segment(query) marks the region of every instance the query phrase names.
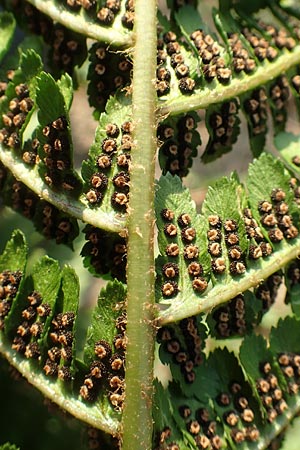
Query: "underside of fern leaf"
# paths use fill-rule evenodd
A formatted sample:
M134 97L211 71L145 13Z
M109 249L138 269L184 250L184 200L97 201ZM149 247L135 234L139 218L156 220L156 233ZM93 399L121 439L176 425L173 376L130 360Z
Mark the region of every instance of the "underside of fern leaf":
M32 384L55 403L79 419L97 428L116 435L119 427L119 411L123 402L124 349L126 345L120 341L126 327L126 316L124 312L125 290L122 284L115 282L108 285L100 294L98 304L94 311L91 324L87 332L87 338L83 358L77 356L78 306L79 285L75 272L67 265L61 270L57 261L45 257L35 264L30 274L26 274L27 249L22 232L16 231L8 243L0 259L1 271L1 299L0 303L1 333L0 346L1 352L16 369Z
M236 174L219 180L209 189L200 215L198 215L188 193L179 180L173 180L170 176L162 177L158 184L157 201L157 208L159 236L159 243L161 255L158 260L157 300L161 306L158 321L162 323L175 321L210 309L227 301L246 290L259 285L261 281L284 266L288 262L299 255L299 232L297 226L299 215L297 201L297 183L284 168L282 164L269 154L264 154L249 167L249 174L244 187L239 181Z

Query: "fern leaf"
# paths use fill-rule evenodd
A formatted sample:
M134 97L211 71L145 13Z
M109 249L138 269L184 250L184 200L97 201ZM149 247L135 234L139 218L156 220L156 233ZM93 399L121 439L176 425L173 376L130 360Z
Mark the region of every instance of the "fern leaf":
M220 20L217 12L215 13L218 17L217 21L221 31L221 36L226 37L227 49L214 34L209 31L197 12L188 6L180 9L176 16L179 27L183 30L187 41L192 51L197 52L200 67L202 67L202 79L193 78L193 88L187 97L179 96L173 97L171 92L168 98L160 100L160 112L162 116L169 113L176 114L187 111L207 108L211 105L236 97L258 88L286 72L298 63L299 59L298 38L297 32L299 24L295 19L293 31L287 30L287 42L280 43L275 34L274 38L269 36L266 30L268 25L275 27L277 19L271 17L269 24L261 22L257 27L259 17L247 15L237 7L240 16L230 16L227 9L226 20ZM250 36L246 35L242 39L245 49L248 53L248 58L258 64L251 63L251 69L245 67L241 71L233 55L233 50L229 45L228 36L243 35L244 28L250 29ZM251 33L265 39L270 49L270 56L258 54L253 56L254 49L251 49ZM207 49L199 47L202 41L209 38L211 48L216 47L216 57L209 50L210 56L206 55ZM199 34L199 28L204 30L203 36ZM191 23L190 17L194 17ZM261 5L254 9L259 9Z
M298 321L294 318L290 317L279 321L278 325L271 332L269 348L264 337L253 334L243 340L239 359L226 349L215 349L199 367L194 368L195 376L192 382L177 379L164 388L158 382L155 386L156 390L154 413L156 427L155 448L163 448L163 445L180 445L184 448L193 449L213 445L219 448L256 448L265 449L296 415L299 408L298 387L299 329ZM169 343L169 351L176 334L162 345ZM173 352L173 361L177 354ZM163 397L167 402L161 403Z
M270 154L264 154L249 167L249 175L244 188L234 174L230 179L221 179L209 190L200 216L192 215L187 194L178 181L174 196L174 187L170 187L167 195L163 188L158 192L157 207L158 218L164 209L176 211L170 219L158 219L160 250L162 257L159 258L158 269L157 300L161 303L162 309L159 319L162 323L174 321L205 311L231 299L251 287L258 285L261 279L265 279L299 254L298 239L298 231L295 226L298 222L298 209L295 199L295 192L290 186L290 176L279 161L274 159ZM193 218L191 223L194 227L194 237L191 243L198 250L189 261L185 257L184 234L179 235L176 220L186 209ZM190 277L186 266L192 262L202 266L202 277L205 281L200 284L206 288L200 291L192 287L199 275ZM171 263L177 266L176 278L166 280L163 264ZM176 250L176 255L169 251L170 245ZM168 225L173 234L165 234ZM261 174L268 172L267 178ZM225 227L224 235L221 227Z
M29 275L24 275L24 266L26 262L26 248L22 234L15 231L0 259L1 281L1 322L0 351L8 360L32 384L53 401L76 417L115 436L119 427L118 412L122 407L123 398L124 352L126 341L124 334L126 327L126 317L122 309L125 301L125 291L122 284L115 282L108 285L106 289L102 290L88 332L83 361L77 356L76 334L78 330L78 305L79 283L75 273L70 267L65 267L61 270L57 261L45 256L37 262ZM101 352L102 345L108 352L106 356ZM116 350L112 355L112 348Z

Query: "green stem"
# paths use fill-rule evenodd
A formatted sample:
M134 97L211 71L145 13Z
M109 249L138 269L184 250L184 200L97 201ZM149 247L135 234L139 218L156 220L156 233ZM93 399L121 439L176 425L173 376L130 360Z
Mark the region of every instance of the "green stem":
M257 69L253 75L245 75L233 78L228 85L225 86L217 82L210 84L206 83L198 89L193 95L189 96L179 95L163 102L161 101L158 112L159 116L164 117L169 114L174 115L190 111L201 109L207 109L210 105L222 102L264 85L273 79L287 72L292 67L300 63L300 46L298 45L292 52L287 51L277 58L275 62L269 63L262 63Z
M129 237L128 242L128 257L127 278L128 284L127 311L128 321L127 328L128 344L126 358L126 397L123 418L123 450L150 450L152 446L152 404L154 333L151 325L152 311L151 307L154 303L154 210L154 177L156 142L155 110L156 106L156 95L154 82L156 67L156 0L136 0L135 7L135 21L136 43L134 51L133 92L133 116L135 145L131 155L130 181L131 185L128 224Z
M106 27L102 26L93 19L89 18L87 14L75 14L69 11L63 6L57 4L61 2L55 2L52 0L27 0L41 12L45 14L55 21L74 31L92 39L112 44L113 46L130 47L132 44L132 32L129 32L123 28L117 29L113 27Z
M6 168L10 170L15 177L24 184L41 199L45 200L71 216L84 222L107 231L116 232L125 234L125 217L111 212L102 212L100 208L91 209L85 200L76 200L60 192L56 192L50 189L43 181L35 170L27 168L19 157L14 156L10 150L6 150L0 145L0 160Z

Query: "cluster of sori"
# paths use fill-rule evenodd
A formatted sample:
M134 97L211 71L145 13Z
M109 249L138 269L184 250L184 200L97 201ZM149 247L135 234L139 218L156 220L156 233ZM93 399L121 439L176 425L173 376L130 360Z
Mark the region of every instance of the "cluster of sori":
M89 102L96 110L103 111L109 97L115 93L117 89L123 88L130 85L131 79L132 63L126 55L126 54L110 50L102 44L96 43L91 46L89 53L90 64L88 74L89 84L88 86Z
M164 173L168 171L173 175L177 175L181 177L186 176L189 168L192 164L192 158L197 155L197 145L201 143L200 136L196 129L197 124L195 118L190 115L185 115L177 121L175 126L169 121L167 120L160 124L157 130L158 143L160 146L160 159L162 168Z
M14 179L9 190L11 202L11 205L13 209L19 212L24 216L29 219L33 219L36 211L37 204L39 200L38 196L34 194L31 190L28 189L26 185Z
M190 68L185 62L182 45L178 40L177 36L174 32L170 31L164 34L163 37L158 39L157 44L157 65L158 65L156 73L157 78L156 83L156 90L159 97L166 95L170 92L171 78L171 68L175 75L178 81L178 87L182 94L190 94L194 91L196 83L194 79L190 77Z
M40 293L36 291L32 291L27 297L25 307L22 311L20 318L21 322L17 329L12 342L12 349L23 354L28 358L41 360L41 348L39 342L38 342L45 331L44 326L47 318L53 314L51 306L48 303L44 302Z
M221 83L228 83L231 78L232 72L225 60L224 56L225 54L224 48L209 34L204 31L205 30L200 29L193 32L190 37L194 44L198 52L202 65L202 72L204 77L206 81L210 82L216 79Z
M19 23L27 28L30 32L41 36L49 46L49 55L55 71L72 73L74 67L80 58L78 55L85 54L86 52L86 46L85 39L78 34L58 24L55 24L44 14L25 0L17 0L12 3L13 10Z
M95 12L95 8L97 4L97 0L65 0L65 2L66 6L72 10L77 11L81 8L82 8L86 11L91 11Z
M222 241L222 227L225 233L224 238L228 257L230 262L229 265L229 270L232 275L242 275L246 270L243 252L239 245L238 224L236 220L232 219L225 219L222 224L221 218L217 215L211 215L208 217L209 227L207 232L208 246L208 251L212 258L211 261L211 266L212 272L216 275L220 275L226 272L226 259L223 254Z
M270 255L273 250L271 244L266 240L258 223L253 217L252 212L250 208L245 208L243 212L243 218L245 226L246 234L249 241L249 245L248 256L250 260L256 260L262 257L266 257Z
M276 372L269 361L265 361L260 364L259 370L262 376L256 380L256 389L266 412L266 417L268 422L271 423L280 415L281 415L287 410L288 406L284 398L284 395L279 382ZM298 385L291 381L291 385L289 387L290 394L294 394L293 389L296 389L298 392Z
M128 168L130 157L130 153L133 143L132 135L133 127L131 122L127 121L121 125L121 135L119 127L115 124L110 123L106 125L106 138L103 139L101 145L102 152L97 156L96 161L97 171L90 177L89 184L89 188L86 194L87 201L92 205L99 205L103 200L105 189L111 190L111 186L109 186L109 180L112 183L114 191L111 196L111 204L113 208L122 213L126 212L128 202L129 184L129 175ZM113 169L117 166L117 170L114 175L110 174L112 165L115 163ZM108 175L112 175L110 179Z
M300 261L297 259L293 261L292 262L288 267L286 272L286 276L292 288L300 283Z
M46 375L56 377L64 381L71 381L72 377L71 370L72 356L72 348L74 336L73 332L74 326L75 314L71 311L66 311L68 312L59 313L52 318L49 334L50 341L53 346L48 349L47 354L48 357L45 362L43 369Z
M15 91L16 97L9 99L8 108L7 112L2 114L1 122L4 127L0 131L0 143L2 143L6 146L17 151L20 147L20 130L24 124L27 116L33 107L34 101L30 98L29 89L26 83L22 83L15 86Z
M203 268L199 260L199 247L194 243L196 239L196 231L192 224L192 220L189 214L185 213L180 214L177 219L177 224L175 224L175 213L169 209L162 209L161 216L164 222L164 233L167 239L168 243L165 249L165 255L169 261L162 266L162 274L164 281L161 287L162 297L169 298L175 297L178 294L179 262L180 257L182 256L187 266L187 270L192 282L192 286L195 292L200 293L204 292L208 285L207 281L203 276ZM177 239L179 233L181 240Z
M239 132L239 127L240 121L238 116L239 106L238 100L234 99L224 103L217 109L214 107L212 112L208 111L206 119L210 138L205 151L201 158L204 162L209 160L220 153L225 152L230 149L237 139Z
M197 449L218 450L222 448L224 444L224 442L221 429L212 410L205 407L199 407L195 412L187 405L181 405L179 408L179 414L185 420L187 432L193 436Z
M179 365L185 381L190 384L194 382L196 378L195 368L199 366L203 361L202 347L204 343L199 331L195 317L190 317L179 322L179 327L163 327L159 329L157 336L158 343L161 343L162 349L166 354L171 355L174 364Z
M283 276L281 272L275 272L262 283L259 286L254 292L256 297L262 302L262 307L263 313L267 312L274 303L276 299L279 288L283 281Z
M46 239L55 239L57 244L70 244L78 234L78 228L76 220L70 217L65 213L60 211L56 207L45 201L41 202L36 194L35 194L22 183L11 176L7 176L6 169L2 166L0 169L0 197L4 203L11 207L25 217L33 221L37 230L43 234Z
M125 366L125 352L127 343L126 332L126 327L127 321L126 314L122 313L116 320L116 327L117 333L113 340L113 347L107 340L99 340L94 343L94 359L89 368L89 372L85 375L83 383L80 388L80 395L83 400L90 402L95 401L102 387L107 394L108 399L116 411L121 411L123 407L125 380L124 382Z
M291 352L282 353L277 355L277 361L280 367L280 369L284 377L288 387L288 391L290 395L294 395L298 394L299 390L300 382L300 354Z
M155 437L155 446L154 450L180 450L179 446L176 442L172 442L172 431L170 427L166 426L163 430L157 433Z
M255 421L255 414L250 404L249 396L246 392L245 387L238 382L234 381L227 387L229 388L228 392L222 392L217 396L216 401L222 411L222 417L224 422L228 427L230 431L230 435L234 443L238 444L246 441L251 442L255 442L259 439L260 435L259 431L254 423Z
M0 273L0 330L4 330L4 319L8 314L11 308L13 300L17 293L22 276L22 272L18 270L16 271L6 270Z
M239 294L239 295L233 298L230 302L225 304L220 307L216 308L212 311L212 317L215 321L213 334L218 338L228 338L234 336L242 336L246 333L248 324L246 314L246 308L245 299L243 294Z
M242 33L246 40L248 41L252 48L255 56L260 62L266 60L271 61L275 60L278 55L278 49L273 40L268 40L256 30L251 29L247 27L242 29Z
M274 188L270 194L271 202L267 200L261 200L258 205L258 209L260 214L260 221L262 225L267 231L269 239L273 243L278 243L285 238L289 240L298 237L298 230L293 223L293 219L289 211L289 205L285 202L286 194L281 188Z
M288 80L286 76L281 76L275 80L275 82L271 84L270 89L270 93L271 107L274 121L276 125L280 125L285 123L286 119L288 102L290 95L290 91L289 84Z
M99 4L96 0L65 0L66 6L72 10L77 11L81 8L88 12L95 17L100 24L106 26L111 26L121 9L121 0L106 0ZM125 7L125 11L121 19L123 26L129 29L133 29L134 19L134 0L126 0Z
M300 94L300 75L298 74L294 75L291 79L291 83L293 87L298 95Z
M86 54L86 44L84 39L77 34L69 30L63 26L58 24L54 24L52 32L50 37L44 39L50 47L49 51L51 60L54 66L55 71L62 73L66 72L72 74L74 66L79 62L79 55Z
M290 185L290 187L294 195L294 199L296 204L299 206L300 204L300 188L299 181L295 178L291 178L289 183Z
M40 35L46 39L47 35L49 36L53 27L53 22L45 15L39 12L39 10L25 0L11 0L10 3L15 13L18 20L24 20L26 26L30 32Z
M261 28L263 32L267 34L270 40L270 44L276 47L281 50L285 49L289 51L292 51L296 45L295 36L299 40L299 27L294 24L293 27L293 33L295 37L293 37L290 31L285 28L278 29L274 24L268 24L261 20L260 20L258 24Z
M45 182L51 187L56 188L61 188L66 191L70 192L78 190L80 184L79 180L72 172L71 147L69 136L68 122L65 116L60 116L55 120L43 127L40 140L42 159L46 167L45 173L43 174Z
M252 73L256 67L256 63L254 59L244 44L241 38L240 34L232 32L227 33L228 37L228 42L230 46L232 54L232 64L234 72L237 73L244 72L248 74Z
M109 436L104 434L103 432L93 427L89 426L87 429L86 433L87 441L87 445L88 449L93 450L101 450L104 448L108 448L118 450L119 448L119 442L118 438ZM108 447L105 447L104 442L107 442L105 441L109 441L109 443Z
M268 115L267 112L268 103L267 96L265 88L262 87L253 91L252 91L250 95L245 99L242 105L246 113L248 121L248 126L250 129L250 135L259 136L257 135L265 134L267 130L267 126L266 124Z
M126 240L118 235L106 232L90 225L87 225L84 230L86 240L88 241L84 246L81 253L88 261L88 265L92 267L92 271L97 275L107 274L110 273L112 277L116 278L121 281L125 282L126 278L127 249Z

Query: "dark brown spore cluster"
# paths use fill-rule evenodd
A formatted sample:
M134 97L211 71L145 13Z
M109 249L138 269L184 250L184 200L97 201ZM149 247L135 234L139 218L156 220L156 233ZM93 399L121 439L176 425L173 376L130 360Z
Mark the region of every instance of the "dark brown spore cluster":
M80 35L69 30L63 26L55 23L50 39L46 37L46 41L50 46L50 57L54 66L55 72L63 73L65 72L72 74L75 65L81 65L86 55L86 42Z
M260 34L257 30L255 31L252 29L245 27L242 31L242 33L251 46L253 50L255 57L261 62L265 60L274 61L277 57L279 53L278 49L273 41L267 39Z
M223 436L220 435L220 430L214 413L205 407L201 407L194 411L187 405L184 404L179 407L179 413L184 421L186 426L186 430L191 434L195 441L197 448L202 449L211 449L218 450L222 448L224 444Z
M197 155L197 145L201 143L200 137L196 129L197 125L195 118L190 115L185 115L179 119L175 126L167 121L160 124L157 130L158 143L160 146L161 164L164 173L168 171L173 175L177 175L183 177L187 175L192 164L192 158Z
M218 110L214 110L207 118L208 126L210 137L206 150L202 158L205 163L214 158L214 156L230 150L231 146L236 142L239 131L239 125L240 121L238 117L239 103L236 99L223 103Z
M27 186L10 176L5 184L5 186L0 184L0 189L4 188L4 203L8 205L28 219L32 220L37 230L44 235L45 239L55 239L57 244L70 244L78 234L77 221L61 211L46 201L40 201L37 195L32 192Z
M239 73L244 72L250 75L256 68L256 63L252 56L249 52L245 46L238 33L230 32L232 33L228 33L228 42L231 48L232 56L233 57L232 62L233 69L235 73Z
M84 246L81 253L84 257L88 259L89 263L92 267L94 272L98 275L110 273L115 278L121 281L125 282L126 278L127 248L125 237L123 238L115 234L109 233L91 226L88 224L84 230L86 239L88 241Z
M221 218L217 214L213 214L208 217L209 228L207 232L208 247L208 251L212 258L211 261L211 266L212 272L216 275L221 275L225 273L227 263L223 254L222 237L225 240L227 255L229 259L229 271L231 275L242 275L246 270L243 252L239 244L238 224L236 220L230 218L226 219L222 222Z
M270 86L270 90L271 108L273 105L272 112L275 125L282 126L285 124L287 114L288 102L290 95L290 91L289 84L288 80L286 76L282 76L277 78L274 83Z
M110 198L112 207L118 212L125 213L127 208L129 197L129 184L130 180L129 176L128 167L130 159L130 152L133 144L132 133L132 122L126 121L121 126L121 131L116 124L110 123L106 125L106 137L102 140L101 147L101 151L96 158L96 172L90 177L89 184L89 189L86 193L86 198L91 205L98 205L102 202L106 188L110 188L110 192L112 191L111 184L113 187L113 192ZM111 170L112 165L116 162L117 172Z
M13 10L17 19L21 24L26 26L31 33L41 36L49 46L49 58L53 66L52 68L54 72L59 73L67 72L71 74L75 65L80 64L85 60L86 48L85 38L58 24L54 24L48 17L26 1L18 0L13 3Z
M300 283L300 261L297 259L295 259L288 267L287 272L286 270L286 275L292 288Z
M91 105L97 109L95 110L103 111L108 98L112 95L119 89L130 85L131 81L132 63L128 57L124 54L109 50L105 45L98 43L94 43L90 50L90 64L88 74L89 83L88 87L89 101Z
M172 441L172 431L170 427L169 426L165 426L162 430L156 433L155 440L155 446L154 450L181 450L180 447L176 442Z
M228 303L222 306L217 308L212 312L212 316L215 322L214 333L217 338L228 338L234 336L243 336L247 331L246 310L246 306L244 296L243 294L239 294L239 295L235 297Z
M262 303L263 312L267 312L274 303L276 299L279 288L283 281L283 276L282 272L276 272L269 277L254 291L256 296Z
M196 85L195 80L190 75L190 68L186 63L182 51L182 44L175 33L171 31L164 33L163 37L158 39L157 46L157 65L158 63L157 71L156 90L159 97L166 95L170 92L171 72L168 68L168 63L173 69L178 82L178 87L182 94L192 94Z
M125 12L121 19L124 27L130 30L132 30L134 25L134 19L135 13L134 0L126 0L125 7Z
M202 363L203 359L203 355L202 350L204 343L199 330L195 317L190 317L179 322L179 327L163 327L158 331L157 338L158 342L161 343L163 351L172 356L173 362L177 365L179 365L182 373L186 382L190 384L194 382L196 378L196 373L194 369Z
M300 75L298 74L297 74L293 76L291 80L292 85L298 95L300 94Z
M260 221L263 227L267 230L270 241L275 244L280 243L285 238L289 240L296 238L299 232L297 228L293 223L293 219L289 210L289 205L285 202L286 194L281 188L274 188L271 193L270 197L271 201L267 200L261 200L258 205L258 209L260 214Z
M40 35L46 40L51 34L53 27L53 23L47 16L43 14L36 8L25 0L15 0L11 2L16 18L20 20L24 20L29 31L34 34Z
M85 376L79 392L81 397L86 401L90 402L95 401L102 387L105 392L110 402L116 411L121 411L123 407L125 382L124 378L125 372L125 352L127 343L126 332L127 318L124 312L116 319L116 335L113 341L113 346L105 340L96 341L94 345L94 351L95 357L94 361L90 364L89 371Z
M40 140L41 152L43 155L42 159L46 168L45 173L43 174L45 182L52 188L62 189L67 192L78 191L80 184L78 179L72 173L71 146L69 137L68 122L66 116L61 116L42 128L42 135Z
M52 310L49 304L44 302L40 293L36 291L32 291L27 297L27 306L22 310L20 324L17 328L15 337L13 338L12 347L14 350L25 355L29 359L36 359L40 360L41 354L41 349L38 341L42 334L43 334L45 321L52 314Z
M236 381L232 381L228 387L228 391L219 393L215 400L218 405L222 408L223 412L222 416L224 422L230 430L230 435L234 443L238 444L244 442L255 442L259 440L260 434L255 424L255 413L251 407L249 399L242 385Z
M11 185L10 193L11 205L13 209L21 213L25 217L29 219L33 219L35 214L37 205L39 200L38 196L34 194L31 190L27 188L27 186L20 182L15 179Z
M55 238L57 244L70 242L76 233L74 220L70 219L67 215L62 214L58 209L49 203L43 201L40 205L40 209L42 213L42 234L48 239Z
M298 394L299 390L300 382L300 354L296 352L286 352L277 355L277 361L288 386L288 392L291 396Z
M225 53L221 45L216 41L214 39L211 35L200 29L193 32L190 37L194 44L197 50L202 63L202 72L204 77L206 81L210 82L217 79L220 83L227 84L231 79L232 73L225 60L221 54Z
M183 257L186 263L188 273L190 277L193 289L197 293L203 293L206 289L208 284L206 279L203 276L203 268L199 260L199 247L195 244L196 238L196 231L192 224L192 219L190 215L186 213L180 214L175 222L175 213L171 210L166 208L161 211L161 215L164 225L164 231L168 244L166 245L165 254L167 261L162 268L162 278L163 282L161 289L163 297L168 298L174 297L179 293L178 280L180 276L179 269L179 258L181 253L183 253Z
M15 94L17 95L9 100L8 109L5 114L3 112L1 119L1 123L3 127L0 131L0 143L2 143L6 146L14 150L20 150L20 140L19 133L21 128L25 122L27 116L30 111L33 107L33 101L30 97L29 89L26 83L22 83L15 86Z
M275 371L270 361L264 361L260 363L260 367L261 377L256 380L256 389L266 412L268 422L272 424L276 418L284 413L288 407L285 398Z
M266 91L264 87L254 90L250 95L243 103L243 107L247 114L248 121L251 135L256 136L260 135L265 134L267 130L267 126L266 124L268 115L267 114L267 110L268 104Z
M253 217L251 209L245 208L243 212L243 218L245 226L247 238L248 238L249 242L248 258L251 260L257 260L262 257L266 257L270 255L273 251L271 244L266 240L258 223Z
M18 291L19 285L21 281L22 277L22 271L16 270L17 271L5 270L0 273L0 330L4 330L4 320L10 311L12 303Z
M46 375L56 377L64 381L71 381L72 377L71 370L72 356L72 348L74 336L74 328L75 314L71 311L65 311L67 312L62 312L55 315L52 320L49 335L52 347L48 348L47 357L43 369Z

